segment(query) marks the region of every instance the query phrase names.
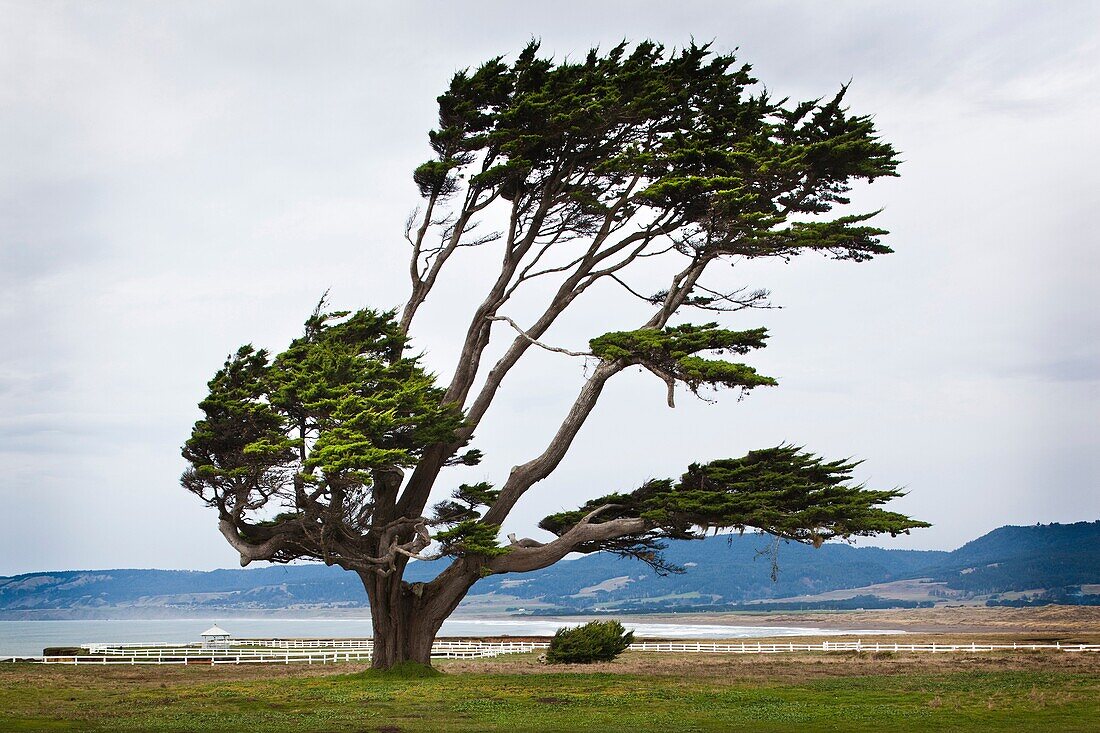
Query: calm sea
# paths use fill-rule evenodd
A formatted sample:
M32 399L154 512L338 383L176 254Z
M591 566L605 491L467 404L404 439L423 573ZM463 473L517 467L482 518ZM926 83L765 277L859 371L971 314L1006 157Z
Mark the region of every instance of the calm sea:
M371 628L369 619L232 618L228 619L0 621L0 656L40 655L44 647L77 645L96 642L154 642L183 643L200 641L199 634L216 622L235 637L287 638L306 637L321 638L370 637ZM641 637L674 638L749 638L776 636L900 633L882 630L839 631L810 628L626 622L625 626ZM446 620L441 631L444 636L552 635L557 628L583 623L589 619L572 617L568 618L534 617L499 619L460 618Z

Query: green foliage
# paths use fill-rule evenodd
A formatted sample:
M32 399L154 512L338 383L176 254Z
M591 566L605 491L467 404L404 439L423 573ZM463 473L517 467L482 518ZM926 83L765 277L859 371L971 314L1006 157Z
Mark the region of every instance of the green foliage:
M434 196L448 195L456 190L456 183L450 172L455 166L455 162L452 158L439 161L429 161L417 167L414 172L414 181L423 196Z
M590 521L597 523L623 518L647 519L648 529L640 533L578 548L583 552L605 550L644 559L660 570L677 570L662 563L660 539L700 539L708 529L758 529L779 537L818 546L827 539L887 533L894 535L930 525L898 513L882 510L879 506L904 494L896 490L870 490L861 485L845 485L858 463L844 460L827 462L794 446L782 445L774 448L752 451L742 458L718 460L707 464L692 464L679 481L651 480L633 492L611 494L591 500L577 510L557 513L544 518L538 526L561 536L590 513L602 507L606 508Z
M909 529L931 525L877 507L904 494L897 490L869 490L862 485L850 486L844 485L860 462L841 460L827 462L794 446L785 445L752 452L743 457L691 465L661 506L648 509L655 521L690 522L701 527L756 527L781 537L817 545L830 538L883 533L907 533Z
M479 464L483 457L483 452L478 449L470 449L447 460L446 465L455 465L474 466Z
M209 396L199 405L205 416L197 422L182 451L190 466L181 479L184 486L236 522L243 538L260 542L283 527L328 521L336 532L340 522L353 531L368 524L378 472L416 465L428 445L452 439L463 418L459 410L442 402L443 393L415 359L400 356L406 344L392 312L370 311L323 313L319 308L306 323L304 334L273 359L267 352L246 345L229 358L209 383ZM322 548L299 542L296 557L321 557ZM341 507L336 516L325 515L325 508L356 506L354 517Z
M369 483L369 470L397 466L414 466L427 444L451 438L461 422L461 415L453 408L441 405L443 391L434 386L434 380L413 358L389 358L405 346L392 312L361 311L347 317L348 313L316 314L307 322L306 333L275 359L269 374L271 404L284 413L294 427L305 426L304 434L316 430L316 440L303 468L308 472L319 471L326 477Z
M531 42L509 66L498 56L473 71L458 72L439 101L439 127L428 134L436 157L417 168L413 177L425 198L452 191L459 177L466 175L471 191L493 193L508 201L545 195L544 184L559 181L563 170L573 172L555 189L579 231L593 231L624 191L630 200L615 215L626 218L643 209L668 213L677 225L707 234L689 246L702 255L787 256L814 250L856 260L891 251L877 240L884 231L859 224L871 215L841 218L823 224L789 223L791 215L818 215L847 202L852 181L896 175L897 159L893 147L879 139L870 116L851 116L843 105L846 86L831 98L794 104L772 98L737 58L694 44L672 52L647 40L629 48L625 42L602 53L593 48L583 60L558 62L538 57L539 43Z
M546 656L547 661L552 664L575 663L587 663L611 661L628 648L633 641L633 632L627 632L618 620L594 621L574 628L560 627L551 640Z
M664 378L670 378L685 383L695 392L703 385L714 386L737 387L747 390L759 386L772 386L778 383L773 379L759 374L752 367L742 364L699 357L698 352L711 352L744 354L753 349L764 348L767 336L766 329L761 328L743 331L735 331L719 328L715 322L699 326L687 324L658 330L652 329L608 333L591 340L590 345L593 354L609 361L621 359L644 366Z
M436 504L433 509L434 514L432 523L436 525L448 525L466 521L472 521L480 518L484 509L493 503L499 495L499 490L493 489L491 484L481 482L476 484L462 484L452 494L451 499Z
M475 519L461 521L449 529L437 532L434 539L440 543L442 552L448 555L493 557L505 554L510 550L499 545L497 541L497 536L499 532L499 525L484 524Z
M264 399L269 361L268 352L245 345L229 358L208 384L209 394L199 405L205 416L195 424L191 437L184 446L183 455L192 466L182 477L183 486L205 498L207 491L230 492L241 486L273 489L285 479L287 465L293 460L295 443L286 435L285 418Z

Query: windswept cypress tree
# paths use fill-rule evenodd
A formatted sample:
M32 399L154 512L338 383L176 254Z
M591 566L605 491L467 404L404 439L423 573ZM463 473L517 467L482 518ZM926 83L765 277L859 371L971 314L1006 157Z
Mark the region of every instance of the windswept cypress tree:
M376 668L411 660L426 663L439 626L481 576L543 568L574 552L612 551L641 559L664 571L675 571L660 558L661 540L698 538L708 529L759 529L814 546L834 537L906 532L926 524L880 508L899 493L849 485L853 462L824 460L789 444L691 467L678 479L655 480L542 520L551 539L499 538L500 525L524 495L557 468L611 378L631 367L641 367L665 382L670 406L677 388L747 391L777 383L738 359L766 345L765 328L728 329L713 318L767 305L768 292L711 280L715 263L816 253L857 263L890 252L869 213L834 215L854 182L895 175L896 153L878 137L870 118L848 113L844 87L831 97L798 103L773 99L733 56L695 45L674 52L646 42L590 52L582 61L555 63L532 42L510 64L501 57L456 75L439 99L439 126L428 134L433 157L412 172L424 202L407 224L411 293L401 312L313 313L302 336L279 355L243 346L215 376L184 454L191 466L182 483L217 511L221 531L243 562L315 559L355 571L362 579L372 608ZM508 374L533 347L588 361L587 375L544 450L518 463L498 484L464 484L430 508L431 493L447 490L446 467L477 464L482 454L469 444ZM499 264L471 317L453 374L438 386L406 349L417 314L453 258L467 247L495 247ZM625 330L594 335L583 352L546 344L541 339L567 309L598 283L613 283L652 309L650 318ZM552 293L532 322L520 325L506 312L515 294L549 281ZM411 584L401 579L410 558L451 557L451 562L433 582ZM669 280L659 293L641 293L627 278L643 260L663 264ZM495 211L505 224L499 232L481 233L478 220ZM483 363L489 344L502 337L507 345L494 364ZM702 324L682 320L682 313L707 313Z

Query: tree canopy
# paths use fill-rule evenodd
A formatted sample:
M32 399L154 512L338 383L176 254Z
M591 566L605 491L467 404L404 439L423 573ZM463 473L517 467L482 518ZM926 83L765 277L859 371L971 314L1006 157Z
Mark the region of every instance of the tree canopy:
M443 392L413 357L390 358L405 347L405 338L396 325L394 312L323 313L320 306L306 323L304 334L276 357L248 345L231 355L209 383L210 394L199 406L205 416L196 423L182 453L191 465L182 478L183 485L219 511L226 536L245 558L283 561L308 557L365 569L385 566L382 560L363 555L376 506L377 494L387 483L385 475L415 465L431 443L452 440L463 419L458 408L441 400Z
M802 543L927 526L880 507L900 493L850 484L855 461L828 461L790 444L690 466L680 480L651 480L632 491L603 486L604 496L541 521L551 539L500 537L500 527L525 494L555 470L590 416L610 378L638 366L663 381L671 407L677 390L732 389L742 394L777 382L741 360L767 343L768 331L750 323L736 330L718 322L770 305L768 291L728 280L731 268L712 265L814 253L857 263L891 252L870 212L847 211L852 185L896 174L897 153L879 137L870 116L851 114L845 105L846 85L827 97L799 102L773 97L733 55L695 44L673 51L649 41L593 50L578 61L555 61L532 42L510 62L501 56L456 74L438 101L438 125L428 134L431 157L412 172L423 203L408 218L410 295L400 311L314 312L303 335L277 356L245 345L216 374L184 454L191 466L182 483L218 511L220 529L244 562L314 558L359 572L371 602L378 666L425 657L438 627L480 576L542 568L573 552L614 551L669 569L658 556L661 539L700 537L707 529L761 529ZM585 377L543 449L491 483L459 483L442 478L448 466L477 464L482 453L469 445L511 371L533 347L586 361ZM417 315L456 255L475 247L494 249L497 256L471 311L454 370L438 381L406 353ZM585 347L564 348L545 341L561 315L599 283L649 310L642 322L623 323L625 309L605 308ZM410 558L451 557L451 564L430 583L406 584L401 576ZM518 292L530 299L549 292L527 324L508 314ZM645 292L633 275L643 263L664 273L665 287ZM486 358L490 344L501 342L494 362Z

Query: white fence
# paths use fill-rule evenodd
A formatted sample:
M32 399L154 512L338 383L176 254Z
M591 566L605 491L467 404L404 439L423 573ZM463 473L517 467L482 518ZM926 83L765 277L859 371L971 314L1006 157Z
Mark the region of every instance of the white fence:
M150 664L205 665L259 663L292 664L322 664L371 661L373 649L371 639L239 639L224 648L206 648L201 645L141 644L85 644L88 654L73 656L0 657L0 663L23 662L49 664L139 665ZM977 642L957 644L864 642L858 641L826 641L819 643L708 642L700 641L642 641L630 645L630 650L640 652L741 654L774 654L800 652L900 652L923 653L1018 651L1100 652L1100 644L996 644ZM433 643L432 658L469 659L495 657L503 654L530 653L548 648L548 641L493 642L472 640L444 640Z
M648 641L632 644L629 648L634 651L655 652L705 653L763 654L801 652L967 652L1017 650L1054 650L1070 652L1100 651L1100 644L993 644L982 642L955 644L931 643L915 644L876 642L868 643L858 640L854 641L827 641L812 644L802 643L720 642L681 642Z

